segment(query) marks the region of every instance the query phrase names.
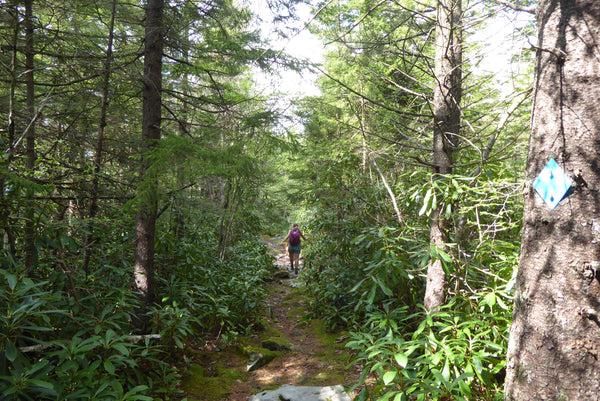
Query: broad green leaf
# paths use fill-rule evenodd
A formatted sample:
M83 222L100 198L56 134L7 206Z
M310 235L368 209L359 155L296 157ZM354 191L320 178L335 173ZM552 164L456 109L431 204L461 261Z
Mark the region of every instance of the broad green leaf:
M386 386L390 384L389 383L393 382L397 375L397 372L393 371L389 371L384 374L382 379L384 383Z
M102 391L103 391L110 386L110 383L107 381L102 381L100 387L96 390L95 395L98 395L102 393Z
M484 297L485 304L489 305L491 307L495 305L496 303L496 296L494 292L487 293Z
M123 354L127 356L129 355L129 348L123 343L115 343L117 344L113 344L112 347L113 348L117 350Z
M475 369L478 374L481 374L483 367L480 360L477 356L474 355L473 358L473 362Z
M508 310L509 309L507 305L504 302L500 296L497 296L496 299L496 301L500 307L504 310Z
M367 302L369 304L373 304L376 293L376 287L374 286L372 286Z
M104 368L108 374L114 375L116 370L115 366L108 360L105 360L103 364Z
M449 202L446 206L445 216L448 220L452 215L452 206Z
M398 353L393 356L400 367L405 368L408 362L408 356L403 353Z
M388 296L392 296L393 294L392 290L381 280L378 280L378 283L383 292Z
M15 275L13 274L8 273L7 275L6 273L6 278L10 289L13 290L15 289L17 283L17 279Z
M407 399L407 397L405 393L403 392L398 394L397 394L394 399L394 401L406 401Z
M55 395L57 394L52 383L37 379L29 379L28 382L29 385L34 386L41 389L45 389L46 391L50 391L45 393L49 394L53 394Z
M18 351L15 345L14 345L12 341L8 340L7 339L5 347L6 357L10 362L14 362L17 359L18 355Z
M429 201L431 197L432 193L432 188L429 188L425 196L423 203L423 205L419 212L419 216L426 214L426 213L429 209Z
M449 382L450 378L450 372L449 361L447 358L445 361L444 367L442 371L442 375L443 377L446 382Z
M113 338L117 336L117 335L112 329L108 329L105 335L105 341L106 343L110 343L110 342Z

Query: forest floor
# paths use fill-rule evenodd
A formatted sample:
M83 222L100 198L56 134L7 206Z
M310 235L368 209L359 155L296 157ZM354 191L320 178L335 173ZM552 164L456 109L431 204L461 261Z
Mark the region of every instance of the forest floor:
M331 333L325 330L323 323L317 319L307 319L310 300L304 292L300 280L294 274L288 279L277 279L267 284L269 294L264 302L264 330L254 332L248 336L240 337L235 344L221 348L217 345L206 344L195 352L194 360L188 374L183 381L183 389L188 401L248 401L251 396L265 390L275 389L285 384L301 386L327 386L341 384L347 389L358 382L361 371L359 366L351 365L349 352L345 347L345 342L349 339L347 333ZM261 350L263 342L267 340L288 346L289 350L274 352L275 358L265 366L248 372L246 367L249 362L248 350ZM277 259L278 268L283 271L289 269L289 259L277 239L264 239ZM349 393L352 398L357 394Z

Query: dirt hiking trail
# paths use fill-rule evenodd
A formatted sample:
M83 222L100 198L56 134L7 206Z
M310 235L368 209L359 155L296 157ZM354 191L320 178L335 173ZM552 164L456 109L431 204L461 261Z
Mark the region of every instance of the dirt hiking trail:
M223 349L207 346L197 351L190 375L183 380L183 389L189 401L248 401L251 396L265 390L275 389L285 384L300 386L328 386L340 384L348 389L358 382L361 371L360 366L350 366L350 355L344 345L348 338L347 333L330 333L325 330L322 321L306 318L310 300L303 291L300 271L298 279L292 272L289 278L275 279L267 284L268 295L264 303L264 329L239 339L237 343ZM282 345L284 350L274 352L275 358L264 366L252 371L246 371L253 351L269 352L263 348L265 341ZM278 271L282 273L289 270L289 259L283 246L277 238L263 240L277 259ZM349 393L351 399L357 394Z

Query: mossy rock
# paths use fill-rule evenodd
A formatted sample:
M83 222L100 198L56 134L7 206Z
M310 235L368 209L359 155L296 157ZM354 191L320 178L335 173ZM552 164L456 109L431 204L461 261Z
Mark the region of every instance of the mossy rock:
M265 366L271 362L276 357L276 353L270 351L263 353L264 352L252 354L249 361L246 366L246 369L248 372L253 371Z
M254 326L256 330L260 332L260 337L263 338L280 337L284 337L284 334L279 330L271 325L267 319L261 319L259 323ZM247 343L252 342L252 340L246 337L242 337L238 340Z
M290 341L284 338L278 337L271 337L261 342L262 347L272 351L291 351L291 345Z
M254 353L258 352L257 348L250 345L240 343L239 345L238 343L236 348L238 353L239 354L247 358L248 358Z
M237 348L239 353L247 358L248 358L249 362L247 364L247 371L252 371L264 366L270 362L277 357L281 355L281 351L273 351L266 348L252 346L239 344Z
M277 270L273 275L274 278L279 279L288 279L291 277L289 272L285 270Z
M244 372L239 370L228 368L222 365L215 365L216 376L227 381L235 382L237 380L244 380L247 378L247 374Z

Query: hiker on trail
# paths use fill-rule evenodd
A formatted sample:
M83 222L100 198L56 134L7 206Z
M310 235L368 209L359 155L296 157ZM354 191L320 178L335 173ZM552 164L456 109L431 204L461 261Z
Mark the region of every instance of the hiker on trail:
M283 240L282 243L288 242L288 251L290 262L291 268L297 275L299 268L299 260L301 249L301 238L306 240L303 234L298 227L298 223L294 223L292 229Z

